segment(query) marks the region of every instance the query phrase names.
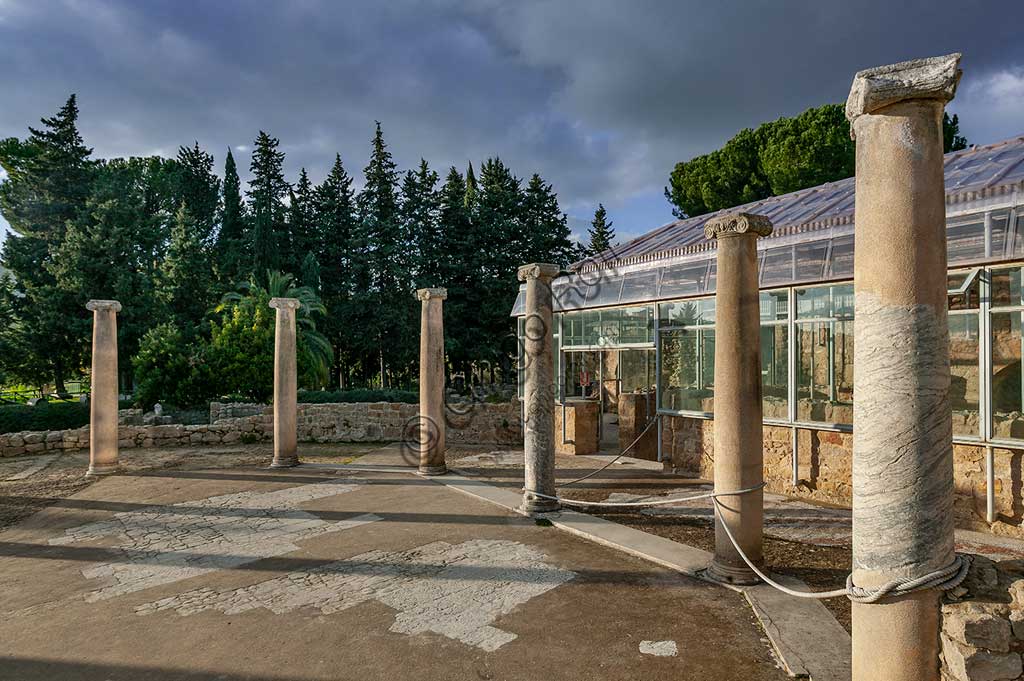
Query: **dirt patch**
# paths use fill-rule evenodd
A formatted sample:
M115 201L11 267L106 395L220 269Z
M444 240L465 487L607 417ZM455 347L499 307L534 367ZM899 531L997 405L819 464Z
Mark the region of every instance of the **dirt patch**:
M59 456L43 469L21 480L4 481L3 478L10 477L35 464L40 457L19 457L0 461L0 529L4 529L32 515L41 509L78 492L92 484L96 479L85 476L88 465L88 453L78 452ZM167 469L190 470L244 467L268 463L272 457L272 447L268 444L256 445L220 446L215 447L134 449L121 452L120 460L124 473L130 473ZM312 463L348 463L368 452L378 448L378 444L342 443L300 445L300 455L303 460Z

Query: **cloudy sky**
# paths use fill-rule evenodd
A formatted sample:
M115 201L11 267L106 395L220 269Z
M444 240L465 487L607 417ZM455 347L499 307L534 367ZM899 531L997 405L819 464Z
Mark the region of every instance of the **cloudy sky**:
M827 102L843 101L857 69L923 56L963 51L964 78L952 107L971 143L988 143L1024 133L1024 2L975 0L880 1L822 0L709 1L513 0L392 0L360 3L311 0L283 2L128 2L76 0L0 0L0 137L27 135L26 126L55 111L72 91L78 94L83 135L99 156L174 154L178 146L197 140L223 163L224 149L233 147L241 170L248 168L248 146L261 128L280 138L290 180L304 165L319 182L337 151L355 176L366 163L374 119L382 122L388 143L403 169L425 158L439 171L498 154L522 177L537 171L553 184L577 232L583 231L599 200L607 206L621 238L641 233L672 219L662 191L673 163L717 148L737 130Z

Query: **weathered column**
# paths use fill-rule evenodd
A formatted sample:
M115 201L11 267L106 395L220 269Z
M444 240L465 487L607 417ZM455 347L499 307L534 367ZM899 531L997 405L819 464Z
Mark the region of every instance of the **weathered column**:
M552 296L551 281L560 271L556 264L534 264L521 266L518 270L518 279L526 283L524 347L525 378L524 401L525 493L522 507L524 511L537 513L558 510L558 501L538 497L530 492L537 492L549 496L555 496L554 383Z
M444 390L445 384L443 302L447 297L447 290L443 288L424 288L417 291L417 299L421 301L421 312L419 390L420 394L419 425L419 475L441 475L447 473L445 454Z
M717 492L736 491L763 484L762 400L760 350L760 325L757 238L772 233L772 223L766 216L735 212L711 219L705 226L705 237L718 240L715 327L714 414L714 485ZM754 583L759 580L742 559L723 528L723 520L748 558L756 564L762 562L763 490L758 489L750 492L719 498L722 520L716 516L715 553L708 573L713 579L734 584Z
M947 311L947 273L942 118L945 103L953 98L960 75L958 54L869 69L855 75L846 110L856 140L854 421L853 484L853 579L856 586L870 589L896 578L922 576L954 562L953 475ZM939 677L939 591L925 591L872 604L853 603L853 681L936 681Z
M116 472L119 466L118 429L118 375L117 314L121 309L121 303L111 300L89 300L86 309L93 311L92 364L90 402L90 463L87 474L93 476L104 475Z
M276 310L274 385L274 452L271 468L293 467L299 464L297 452L297 377L296 354L296 311L301 303L295 298L272 298L269 305Z

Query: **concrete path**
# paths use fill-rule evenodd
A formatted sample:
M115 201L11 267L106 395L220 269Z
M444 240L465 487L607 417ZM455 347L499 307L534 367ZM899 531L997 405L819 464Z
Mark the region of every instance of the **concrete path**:
M106 478L0 534L0 679L135 681L161 679L306 681L316 679L783 679L748 608L738 594L578 538L428 480L405 474L367 470L343 472L312 467L289 470L240 469L143 473Z

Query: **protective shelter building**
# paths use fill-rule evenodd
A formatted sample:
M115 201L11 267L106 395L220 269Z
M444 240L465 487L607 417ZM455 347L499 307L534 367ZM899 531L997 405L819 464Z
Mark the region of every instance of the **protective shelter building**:
M679 471L710 479L713 449L716 242L705 239L704 224L717 213L675 221L574 266L554 280L556 401L556 448L565 453L617 452L637 439L631 455L660 461ZM1021 481L1024 473L1024 189L1024 136L945 155L951 381L958 523L1024 536L1024 504ZM759 344L762 366L765 472L770 490L844 504L850 503L853 418L854 299L853 294L854 178L847 179L728 209L769 216L775 226L772 235L758 240L761 326ZM523 335L524 294L521 290L512 312ZM861 248L887 248L881 244L859 244Z

